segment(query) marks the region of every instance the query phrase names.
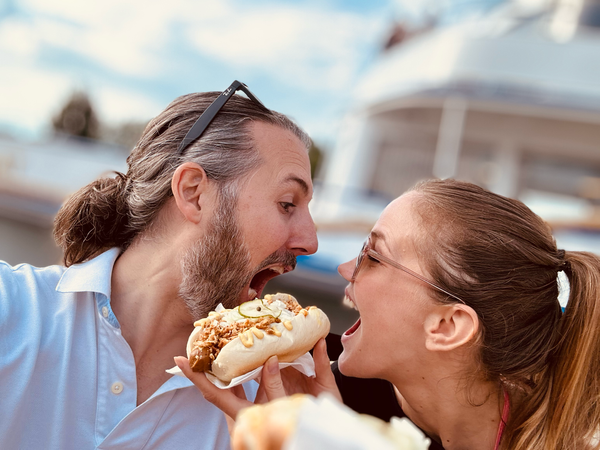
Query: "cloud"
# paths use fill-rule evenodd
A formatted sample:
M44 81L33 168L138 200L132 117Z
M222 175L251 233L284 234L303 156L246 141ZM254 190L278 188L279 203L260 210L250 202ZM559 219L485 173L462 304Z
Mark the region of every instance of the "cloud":
M100 2L83 2L76 0L22 0L24 10L30 12L28 20L12 25L5 34L19 35L18 41L0 36L0 43L19 42L17 51L23 54L33 54L43 45L66 51L83 59L89 60L117 74L149 79L159 77L166 69L163 62L170 53L169 45L173 44L173 29L182 29L185 36L202 57L208 57L232 67L252 69L257 75L273 77L288 84L307 89L328 90L343 90L353 79L364 58L365 49L371 47L385 25L380 15L337 10L330 6L310 2L305 4L266 2L254 2L250 5L242 0L170 0L167 7L163 0L104 0Z
M212 16L210 20L195 21L187 23L187 35L200 52L234 67L252 68L259 74L272 76L285 83L313 90L344 90L353 79L362 61L365 49L373 45L373 39L378 37L382 28L382 19L378 17L312 7L271 4L250 9L243 7L241 3L234 8L232 4L222 10L221 17Z
M29 131L46 125L74 88L82 88L90 93L102 120L113 122L124 120L146 120L164 108L165 98L181 94L190 86L197 86L199 75L203 86L213 84L213 78L236 73L251 81L255 90L266 84L271 92L289 92L286 96L270 101L277 107L321 125L335 108L330 105L346 97L388 21L379 11L352 12L335 9L332 2L297 1L293 2L226 0L168 0L104 0L100 2L82 2L78 0L19 0L17 13L0 19L0 59L4 62L0 75L0 122L19 123ZM300 99L302 111L287 107L286 103ZM315 112L315 101L330 104Z
M71 80L61 74L50 71L41 71L26 67L9 66L0 71L0 96L2 103L0 110L0 121L15 127L26 130L31 133L39 132L41 127L50 126L51 117L55 114L60 101L67 96L72 84Z
M167 105L162 104L145 95L107 84L94 89L94 103L98 110L100 117L106 122L114 125L120 123L130 121L147 121L161 112Z
M32 33L31 25L9 17L3 21L0 30L0 55L6 64L9 59L20 58L31 61L38 53L39 47L39 39L36 33Z
M88 59L117 73L130 76L149 77L161 71L160 60L157 55L163 48L168 35L169 15L160 14L157 2L144 2L140 0L132 0L125 2L110 0L95 2L32 0L25 0L26 8L32 12L32 17L28 20L30 33L48 45L71 52L84 59Z

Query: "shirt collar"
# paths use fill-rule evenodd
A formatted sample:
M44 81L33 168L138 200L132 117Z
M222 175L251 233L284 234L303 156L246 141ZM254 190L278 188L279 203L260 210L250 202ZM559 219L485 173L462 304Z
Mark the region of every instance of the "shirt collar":
M110 299L111 287L112 269L117 258L121 252L121 248L113 248L84 263L73 265L66 269L58 283L56 289L59 292L94 292L103 294Z

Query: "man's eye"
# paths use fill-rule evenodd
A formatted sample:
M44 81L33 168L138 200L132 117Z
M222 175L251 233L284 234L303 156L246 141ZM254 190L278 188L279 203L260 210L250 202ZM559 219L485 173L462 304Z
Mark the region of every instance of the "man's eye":
M292 210L291 209L295 207L296 205L292 203L286 202L280 202L280 205L285 212L288 213Z
M370 255L367 255L370 262L376 263L380 263L380 261L374 257Z

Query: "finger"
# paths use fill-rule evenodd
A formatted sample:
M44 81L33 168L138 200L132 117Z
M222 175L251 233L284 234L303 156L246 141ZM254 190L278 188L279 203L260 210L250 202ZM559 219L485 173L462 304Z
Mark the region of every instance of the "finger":
M238 411L253 404L244 398L239 398L234 389L219 389L208 380L203 372L196 372L192 371L186 358L182 357L175 357L175 363L182 371L187 378L191 380L196 387L200 390L205 399L214 405L235 420Z
M333 373L331 369L331 365L327 351L326 340L323 338L317 342L313 352L313 357L315 364L316 381L322 388L324 390L330 393L340 400L342 399Z
M293 367L287 367L279 371L280 373L286 395L291 395L297 393L310 393L307 389L307 381L308 377Z
M261 381L257 395L261 400L265 399L269 401L286 396L286 392L283 385L279 368L279 363L276 355L268 359L263 368L262 372Z
M247 399L245 391L243 386L242 385L238 385L231 388L231 389L238 398L245 400Z

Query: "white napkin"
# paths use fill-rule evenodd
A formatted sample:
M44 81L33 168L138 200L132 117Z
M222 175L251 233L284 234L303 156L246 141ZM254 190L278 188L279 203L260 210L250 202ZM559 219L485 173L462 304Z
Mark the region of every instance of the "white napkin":
M263 366L260 367L233 379L228 383L223 382L210 373L206 373L207 378L216 386L221 389L228 389L254 379L258 379L259 382ZM279 362L279 368L292 367L309 377L315 377L315 370L314 361L310 353L308 352L291 362ZM166 372L174 375L185 376L181 370L176 366L166 371Z
M333 449L358 450L427 450L430 442L420 430L406 418L393 417L389 425L374 417L358 414L339 402L328 394L323 394L316 399L312 398L302 404L299 411L296 430L283 446L283 450L328 450Z

